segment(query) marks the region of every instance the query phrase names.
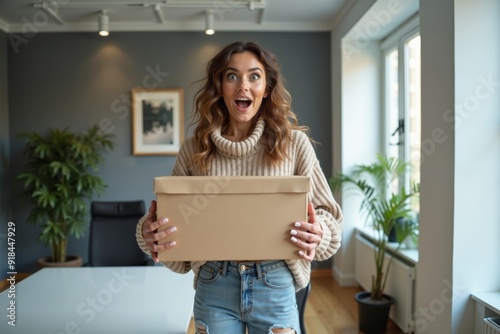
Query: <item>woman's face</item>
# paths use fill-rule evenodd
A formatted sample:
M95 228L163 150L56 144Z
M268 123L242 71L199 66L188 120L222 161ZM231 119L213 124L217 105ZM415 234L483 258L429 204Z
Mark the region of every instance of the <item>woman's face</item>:
M247 125L257 113L262 103L263 98L267 97L266 86L266 75L264 67L253 53L249 52L232 54L227 68L223 75L222 86L223 98L230 115L230 124L236 126Z

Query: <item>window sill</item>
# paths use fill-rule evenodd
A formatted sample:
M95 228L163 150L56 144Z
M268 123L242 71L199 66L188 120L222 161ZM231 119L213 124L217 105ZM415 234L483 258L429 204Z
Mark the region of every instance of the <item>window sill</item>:
M500 317L500 291L496 292L479 292L471 294L471 298L475 301L474 330L474 334L479 334L484 333L483 331L485 318L490 317Z
M395 253L399 257L412 264L415 265L418 263L419 254L418 253L418 249L408 249L403 245L396 253L397 243L388 242L387 247L390 252L394 254ZM361 235L374 243L377 239L375 230L370 226L365 226L363 227L356 227L356 229L360 235Z

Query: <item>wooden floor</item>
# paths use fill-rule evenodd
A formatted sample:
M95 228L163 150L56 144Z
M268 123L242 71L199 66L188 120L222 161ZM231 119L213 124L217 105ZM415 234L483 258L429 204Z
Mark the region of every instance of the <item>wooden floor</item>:
M342 288L330 277L313 277L311 280L311 292L307 303L304 317L306 325L307 334L358 334L357 318L357 305L354 299L355 293L361 291L359 288ZM404 333L390 320L387 327L386 334L399 334ZM187 334L195 334L193 321L191 321Z
M341 288L332 277L318 277L311 280L311 292L306 306L305 315L306 331L311 334L358 334L358 324L357 305L354 299L355 293L360 292L360 288ZM391 321L389 321L387 328L386 334L397 334L404 333Z

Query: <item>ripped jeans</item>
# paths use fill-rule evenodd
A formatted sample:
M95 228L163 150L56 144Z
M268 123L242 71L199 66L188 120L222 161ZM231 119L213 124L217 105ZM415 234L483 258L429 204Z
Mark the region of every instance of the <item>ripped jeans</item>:
M296 303L293 276L283 259L274 261L250 262L220 261L209 261L201 267L197 284L194 307L194 314L196 329L196 333L211 334L245 334L245 330L248 329L248 334L269 334L278 329L290 328L300 334L299 316Z

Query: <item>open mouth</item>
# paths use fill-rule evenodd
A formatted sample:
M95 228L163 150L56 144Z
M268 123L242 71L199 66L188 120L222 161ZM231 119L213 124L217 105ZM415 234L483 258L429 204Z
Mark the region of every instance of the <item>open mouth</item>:
M238 108L245 109L249 107L251 105L252 101L250 99L246 98L238 98L237 100L236 98L235 104L236 104Z

